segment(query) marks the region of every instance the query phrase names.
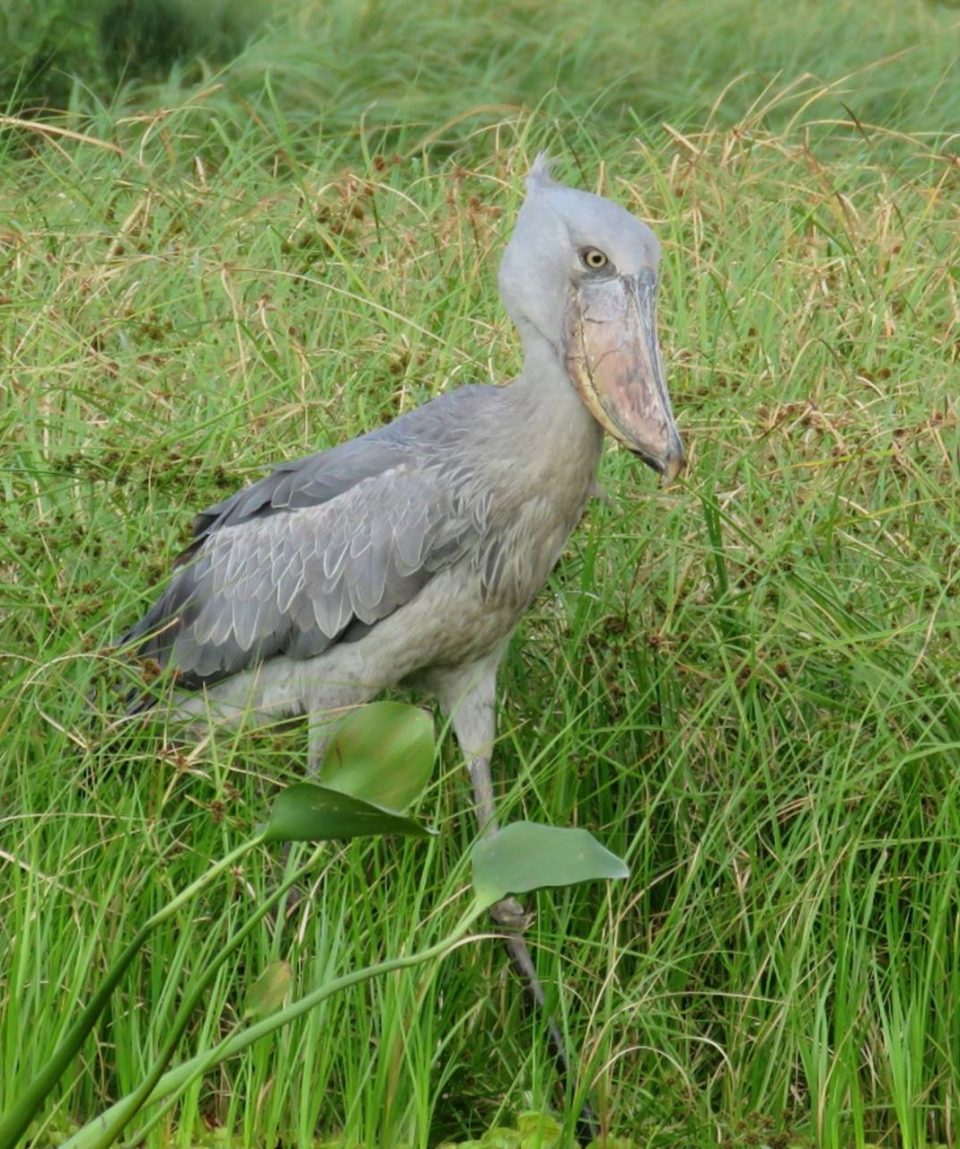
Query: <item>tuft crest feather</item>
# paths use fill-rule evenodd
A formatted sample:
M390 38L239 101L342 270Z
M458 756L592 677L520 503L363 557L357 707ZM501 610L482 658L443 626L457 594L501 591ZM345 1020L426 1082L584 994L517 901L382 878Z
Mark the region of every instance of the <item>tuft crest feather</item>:
M554 184L550 169L554 161L546 151L541 151L536 157L532 165L527 178L527 183L530 190L535 186L550 186Z

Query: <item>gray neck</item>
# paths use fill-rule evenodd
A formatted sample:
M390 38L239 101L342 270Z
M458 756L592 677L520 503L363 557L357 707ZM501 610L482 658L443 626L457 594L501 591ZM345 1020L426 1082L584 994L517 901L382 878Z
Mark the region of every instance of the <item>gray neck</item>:
M523 458L544 457L549 451L560 464L581 475L595 476L602 448L603 430L581 401L558 356L558 351L532 327L521 328L524 347L524 363L519 377L507 388L510 406L515 413L511 423L523 437Z

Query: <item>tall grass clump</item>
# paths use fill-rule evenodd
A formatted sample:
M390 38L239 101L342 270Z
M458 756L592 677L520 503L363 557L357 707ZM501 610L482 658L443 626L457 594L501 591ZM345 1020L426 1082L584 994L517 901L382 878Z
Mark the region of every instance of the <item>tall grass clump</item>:
M306 120L317 133L355 133L358 127L401 148L422 133L446 151L478 125L491 125L516 107L538 106L551 88L562 96L558 132L571 116L596 120L600 139L634 124L667 120L680 128L702 124L719 101L722 127L729 128L762 106L775 128L782 128L792 109L778 94L797 85L810 98L821 92L816 115L807 116L808 130L823 116L912 128L956 123L960 96L955 82L957 15L952 7L923 0L883 0L867 8L853 0L827 5L808 3L790 8L745 0L684 0L671 4L617 0L602 7L561 0L549 9L519 0L488 7L458 2L440 9L423 1L383 0L375 4L314 3L305 0L277 23L277 39L255 44L232 68L227 82L257 100L264 68L270 72L272 94L301 126Z
M562 1099L542 1038L492 944L464 947L445 962L350 991L199 1080L149 1134L149 1144L191 1144L213 1132L242 1144L311 1144L320 1135L380 1146L462 1139L590 1091L605 1129L646 1145L929 1146L956 1142L960 693L957 353L959 348L957 90L948 9L922 6L847 6L755 15L694 3L652 9L505 8L501 23L481 9L417 27L397 5L301 7L298 43L254 46L203 87L169 84L77 119L33 124L31 156L12 147L0 171L0 371L3 504L0 510L0 1100L31 1078L137 928L250 831L279 784L301 778L306 740L298 729L177 740L163 721L122 718L123 667L108 642L139 613L185 538L191 515L277 461L333 444L463 382L508 379L519 353L494 292L495 263L523 194L522 175L541 147L558 154L560 177L606 192L652 223L664 243L660 312L664 359L691 462L683 482L665 491L614 449L602 464L609 501L597 501L518 634L504 669L496 766L503 817L586 827L631 864L631 879L607 890L539 894L529 938L580 1074ZM330 847L308 891L249 937L225 965L177 1051L180 1061L212 1047L239 1021L246 987L270 962L287 961L297 990L444 938L456 920L471 837L467 785L451 748L416 812L443 833L436 841ZM280 863L255 854L142 955L32 1137L43 1146L136 1088L163 1045L183 993L279 880Z
M0 42L5 47L0 65L0 103L8 113L31 118L55 116L67 109L78 115L92 105L111 104L118 90L132 91L174 77L194 82L208 69L232 60L266 19L266 8L256 0L233 3L224 0L200 6L173 0L50 0L38 5L25 0L6 0L0 8Z

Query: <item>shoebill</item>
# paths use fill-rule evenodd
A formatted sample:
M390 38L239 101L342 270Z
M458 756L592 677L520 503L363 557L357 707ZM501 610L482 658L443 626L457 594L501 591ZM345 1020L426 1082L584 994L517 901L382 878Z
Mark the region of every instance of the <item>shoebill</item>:
M547 578L594 491L605 431L670 482L685 463L662 370L656 333L659 245L650 227L610 200L556 183L541 156L527 178L527 194L499 267L499 294L523 341L523 365L518 377L503 386L469 385L444 393L382 427L310 456L281 464L259 481L195 516L192 539L165 591L121 641L176 673L177 714L240 724L304 715L310 727L310 760L316 765L329 731L329 714L371 699L388 686L411 685L434 696L449 719L469 769L478 820L488 833L497 830L489 763L496 733L496 678L510 635ZM516 902L500 906L499 921L516 924Z

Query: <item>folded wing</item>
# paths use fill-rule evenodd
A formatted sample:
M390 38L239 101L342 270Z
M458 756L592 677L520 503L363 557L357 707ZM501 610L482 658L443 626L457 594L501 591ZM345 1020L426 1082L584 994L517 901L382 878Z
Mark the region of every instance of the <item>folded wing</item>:
M138 643L139 654L176 668L184 685L211 683L279 654L303 660L320 654L331 645L367 629L412 599L438 571L456 561L478 538L478 522L464 509L453 485L442 481L436 469L402 461L377 474L370 475L319 502L308 503L301 483L297 506L276 506L268 488L290 477L278 472L245 491L197 518L198 535L170 585L148 613L121 641Z

